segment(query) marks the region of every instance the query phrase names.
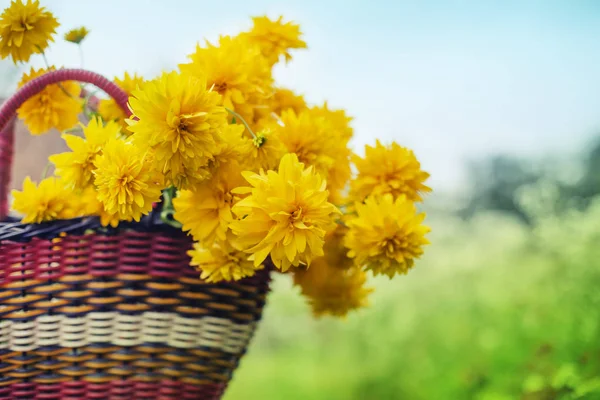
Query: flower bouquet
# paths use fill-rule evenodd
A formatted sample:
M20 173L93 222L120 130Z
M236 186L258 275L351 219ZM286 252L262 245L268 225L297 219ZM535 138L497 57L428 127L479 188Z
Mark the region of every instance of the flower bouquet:
M257 16L250 30L199 46L177 69L148 80L128 72L113 82L88 70L47 67L24 73L17 92L0 109L0 194L6 194L15 112L34 136L57 128L71 151L53 156L39 183L27 177L21 189L12 193L12 216L0 224L0 398L80 399L84 398L139 399L219 399L260 320L271 273L290 274L316 315L342 316L365 305L371 289L366 286L368 274L393 277L406 274L423 251L428 230L415 206L430 189L424 184L427 178L413 152L396 144L367 146L363 157L353 154L349 145L353 132L346 111L307 104L302 96L275 84L271 70L283 58L290 62L292 50L306 48L297 24ZM44 53L59 26L57 19L37 1L14 0L0 17L0 56L22 63ZM81 28L68 31L63 38L81 48L89 30ZM108 95L98 98L90 89L92 84ZM6 198L1 198L0 216L6 217Z

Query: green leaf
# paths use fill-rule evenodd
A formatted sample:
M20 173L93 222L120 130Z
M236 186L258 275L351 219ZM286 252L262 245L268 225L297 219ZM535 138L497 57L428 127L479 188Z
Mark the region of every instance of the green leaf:
M571 387L572 388L577 386L581 379L574 364L563 364L555 374L552 380L551 386L555 389L559 389L567 387Z
M530 374L525 380L523 384L523 391L526 393L530 393L539 391L543 389L546 385L545 380L543 376L539 374Z
M575 398L583 398L587 395L597 393L595 394L600 394L600 377L596 377L581 383L575 388L574 394Z

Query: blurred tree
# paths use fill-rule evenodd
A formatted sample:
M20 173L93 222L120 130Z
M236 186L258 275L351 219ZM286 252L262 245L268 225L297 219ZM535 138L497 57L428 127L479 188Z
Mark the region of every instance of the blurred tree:
M486 210L493 210L512 214L529 225L529 218L518 202L516 194L521 187L536 182L542 175L535 170L532 163L527 163L509 155L498 155L487 159L471 162L468 168L469 182L471 182L470 194L463 209L458 213L464 218L469 218L479 211Z
M581 178L576 183L571 186L569 195L576 200L580 205L585 207L592 198L600 194L600 136L590 143L588 155L583 158L583 169Z
M490 210L502 212L513 215L526 224L531 224L531 219L519 200L519 192L527 186L537 183L543 180L550 182L555 186L557 193L553 206L553 212L560 212L571 209L585 210L596 196L600 195L600 135L581 151L581 157L571 157L565 160L556 159L552 157L526 161L510 154L498 155L484 159L470 162L467 166L468 179L472 186L468 190L468 196L463 206L458 213L462 218L470 218L479 211Z

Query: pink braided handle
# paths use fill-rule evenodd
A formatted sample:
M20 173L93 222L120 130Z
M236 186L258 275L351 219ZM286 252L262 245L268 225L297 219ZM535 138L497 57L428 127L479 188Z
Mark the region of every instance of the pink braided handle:
M14 138L14 117L17 110L26 100L39 93L48 85L66 81L77 81L94 85L112 97L127 115L131 114L127 105L128 95L114 83L99 74L81 69L61 69L48 72L30 81L23 86L0 107L0 221L8 214L8 192L13 152Z

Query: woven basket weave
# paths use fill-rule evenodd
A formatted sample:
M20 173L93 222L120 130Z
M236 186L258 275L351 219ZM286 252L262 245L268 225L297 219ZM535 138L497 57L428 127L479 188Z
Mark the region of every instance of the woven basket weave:
M113 96L124 107L128 97L109 81L95 74L79 70L59 70L33 80L0 108L0 213L5 222L0 222L0 400L17 399L71 400L88 399L219 399L246 349L261 315L269 285L269 273L265 270L251 278L229 283L209 284L199 279L199 273L189 266L190 239L180 231L161 222L155 213L137 223L123 223L117 228L102 228L96 218L86 218L35 225L22 224L6 218L8 185L12 155L14 112L23 101L49 84L67 80L77 80L94 84Z

